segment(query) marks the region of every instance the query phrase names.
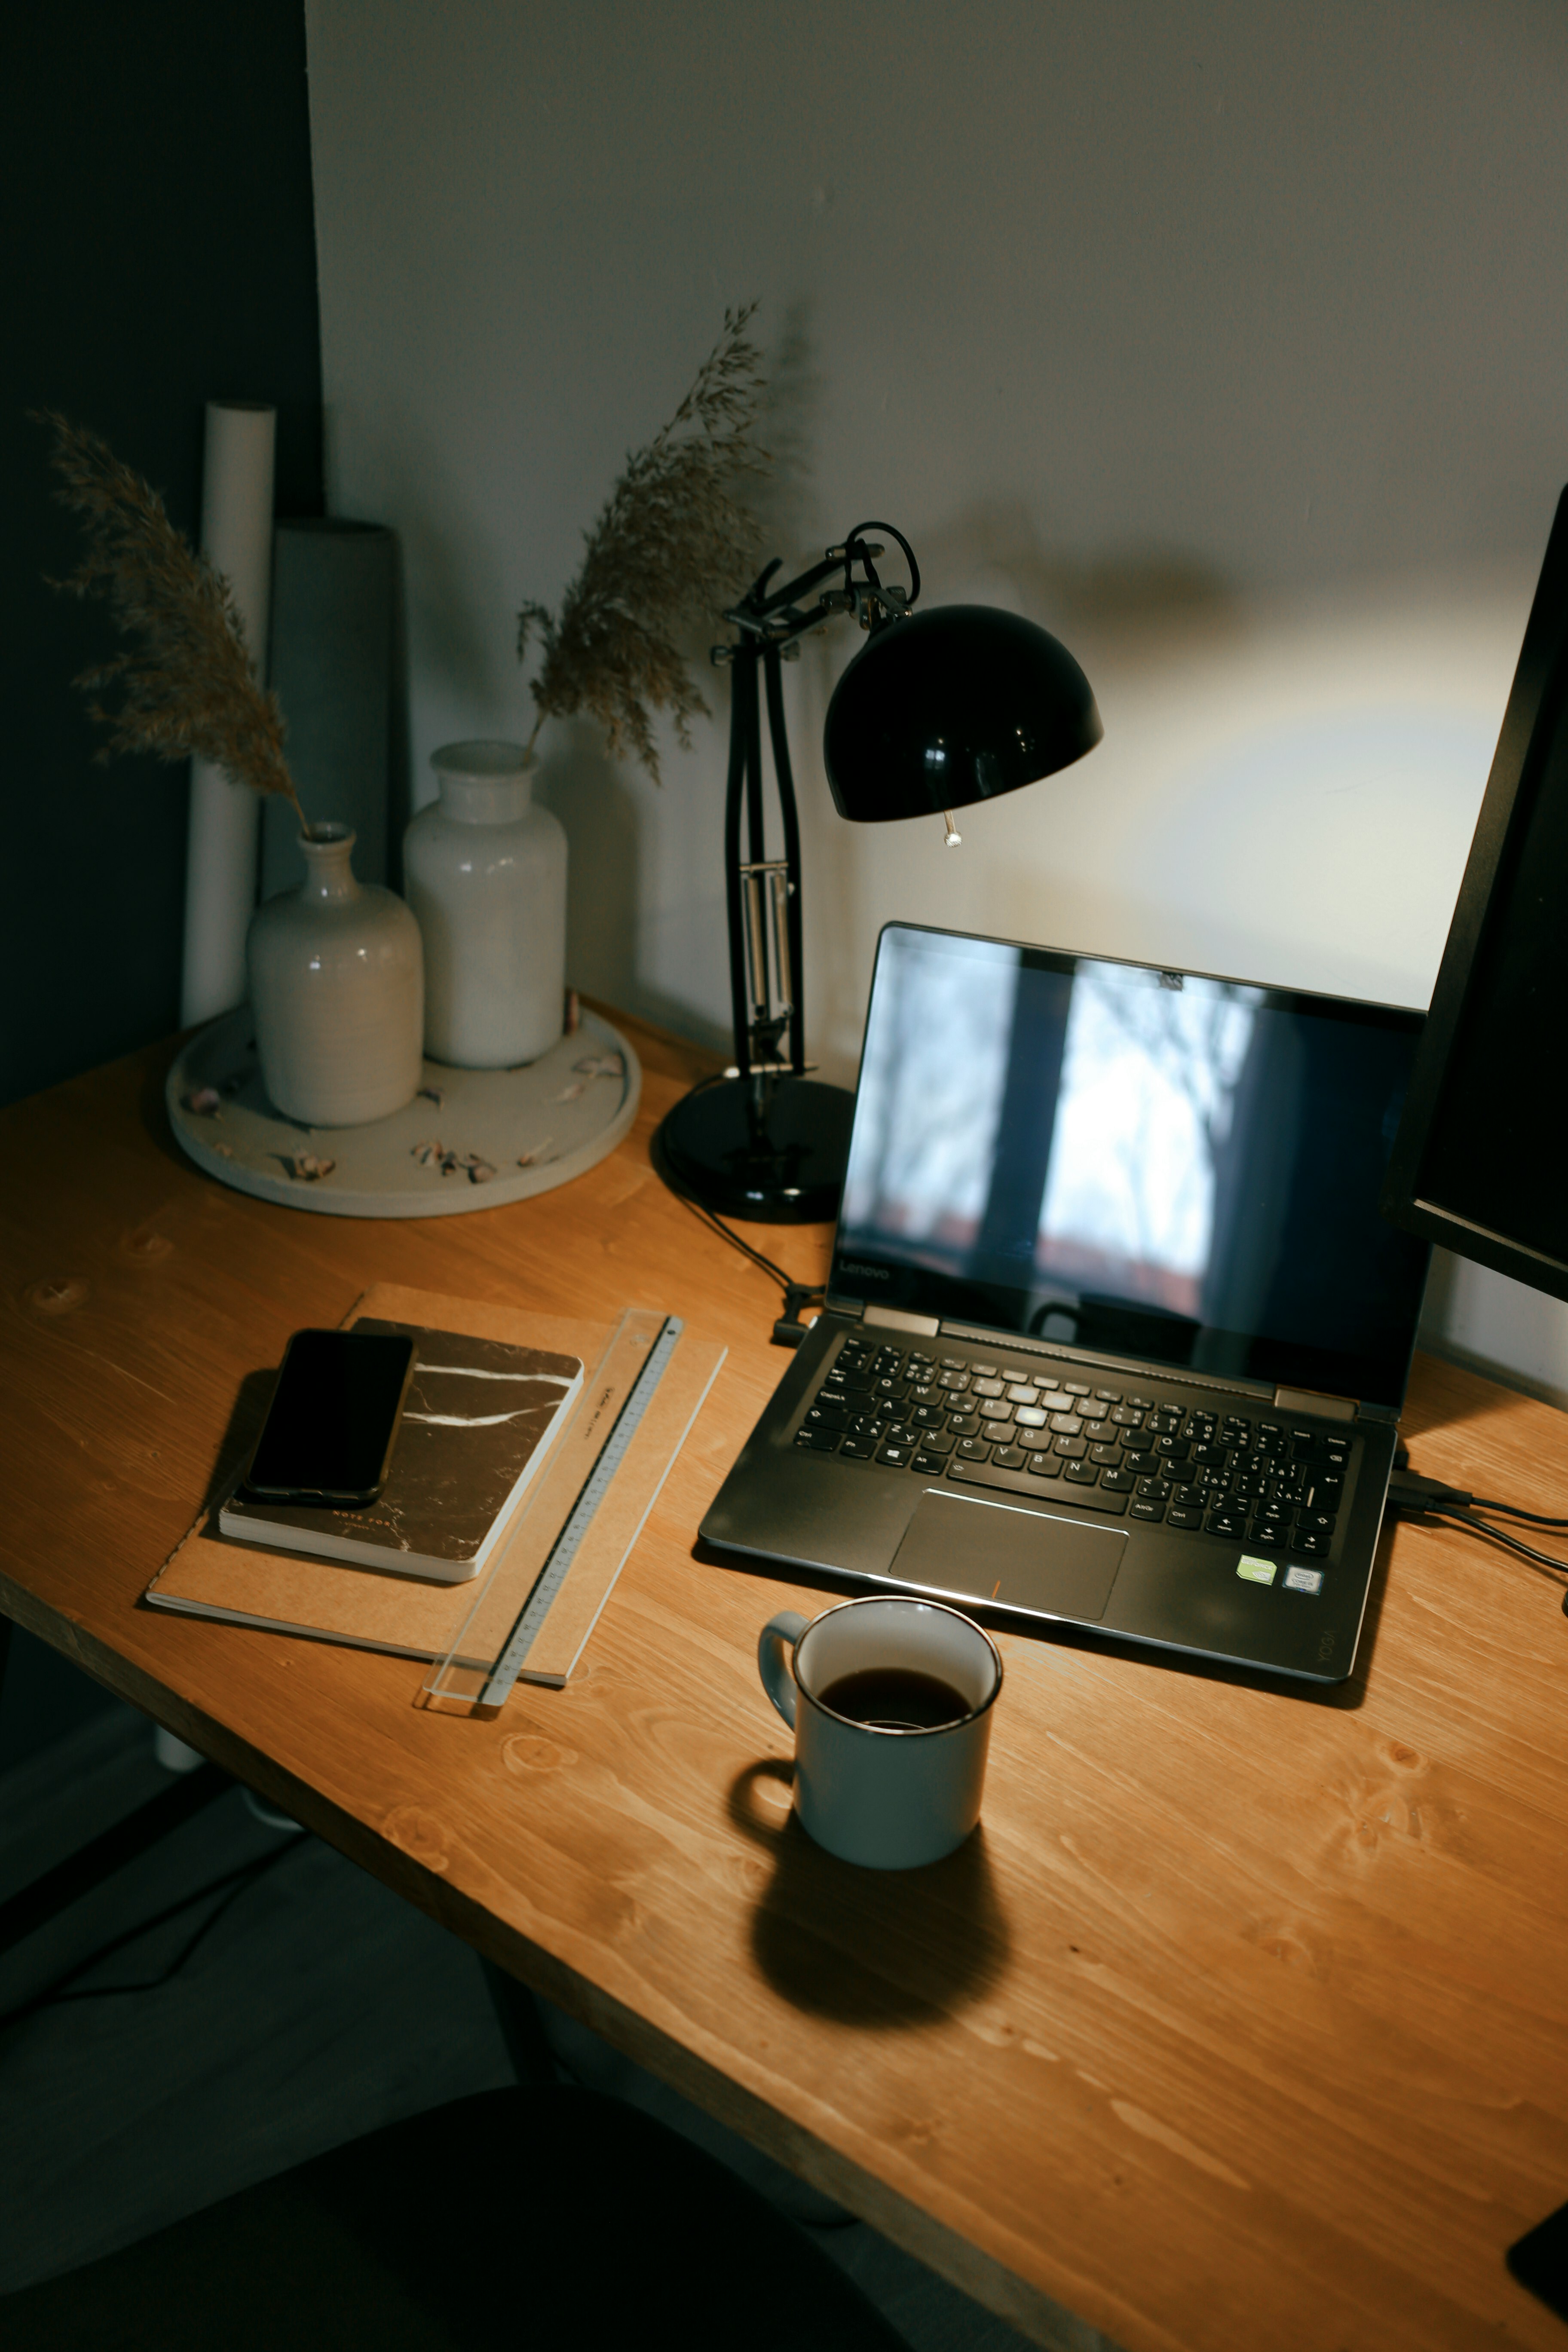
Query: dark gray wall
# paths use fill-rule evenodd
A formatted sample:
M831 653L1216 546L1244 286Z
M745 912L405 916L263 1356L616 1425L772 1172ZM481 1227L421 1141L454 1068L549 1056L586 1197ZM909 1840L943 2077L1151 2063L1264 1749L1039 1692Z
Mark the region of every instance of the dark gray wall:
M49 405L94 428L162 491L174 521L195 534L205 403L210 397L264 398L279 406L278 500L284 514L321 511L320 344L301 0L58 0L51 8L19 12L8 41L0 154L7 255L5 331L0 341L0 630L5 660L5 851L0 881L0 1101L29 1092L173 1029L177 1019L187 782L185 769L142 760L95 767L93 732L68 681L114 642L104 612L52 594L41 577L71 567L76 527L51 499L46 436L26 412Z
M278 499L284 514L321 511L321 376L303 16L300 0L58 0L12 19L0 104L0 214L5 228L5 323L0 344L0 641L4 648L5 816L0 877L0 1101L28 1093L172 1030L177 1020L187 782L185 769L141 760L95 767L93 733L68 681L114 642L103 611L58 597L43 582L74 562L75 526L50 499L46 436L26 412L49 405L94 428L162 490L175 522L195 535L205 399L260 397L279 406ZM0 1702L0 1767L66 1729L104 1697L71 1666L18 1635Z

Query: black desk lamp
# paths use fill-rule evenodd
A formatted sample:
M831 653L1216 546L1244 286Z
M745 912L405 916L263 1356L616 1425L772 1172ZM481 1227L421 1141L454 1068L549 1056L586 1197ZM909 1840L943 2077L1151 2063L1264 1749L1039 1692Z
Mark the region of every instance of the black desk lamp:
M732 673L725 848L735 1065L723 1077L697 1087L668 1112L655 1138L656 1164L675 1188L717 1213L773 1223L822 1221L837 1215L854 1097L810 1077L805 1055L799 833L783 706L781 660L798 657L800 638L839 613L854 613L868 640L841 677L828 707L824 739L826 774L839 814L861 823L942 814L949 847L959 844L951 812L1035 782L1076 761L1104 732L1088 681L1067 649L1037 625L994 607L953 604L912 615L921 579L910 543L888 523L865 522L799 577L769 593L777 558L725 617L740 635L711 656ZM761 706L765 698L784 855L769 859L764 842ZM883 585L874 565L885 551L861 533L885 530L904 552L910 587ZM843 580L804 608L797 601L839 571Z

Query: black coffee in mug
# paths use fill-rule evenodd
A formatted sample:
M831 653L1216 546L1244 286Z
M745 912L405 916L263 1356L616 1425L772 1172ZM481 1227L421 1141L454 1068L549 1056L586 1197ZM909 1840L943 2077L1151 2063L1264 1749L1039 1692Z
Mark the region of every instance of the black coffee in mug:
M960 1692L936 1675L917 1670L893 1666L875 1666L854 1671L837 1679L819 1694L822 1705L839 1716L871 1727L896 1730L933 1729L963 1720L972 1712L970 1704Z

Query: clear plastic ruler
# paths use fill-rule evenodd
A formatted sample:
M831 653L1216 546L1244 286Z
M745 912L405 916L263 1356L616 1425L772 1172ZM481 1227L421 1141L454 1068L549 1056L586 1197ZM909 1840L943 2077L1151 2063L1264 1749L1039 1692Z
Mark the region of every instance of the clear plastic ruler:
M492 1713L502 1706L518 1679L563 1685L637 1538L723 1359L724 1349L686 1338L680 1319L635 1308L622 1317L556 1444L528 1507L499 1552L451 1648L424 1685L426 1705L449 1711Z

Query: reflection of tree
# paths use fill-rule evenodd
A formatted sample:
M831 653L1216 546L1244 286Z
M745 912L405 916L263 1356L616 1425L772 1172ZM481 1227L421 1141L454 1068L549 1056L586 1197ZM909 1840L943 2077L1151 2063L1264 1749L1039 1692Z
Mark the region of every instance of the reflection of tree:
M1226 982L1205 983L1200 994L1166 987L1130 989L1082 974L1097 1002L1121 1033L1182 1095L1193 1110L1212 1169L1229 1129L1232 1095L1252 1024L1245 989Z
M863 1218L867 1225L889 1232L903 1229L913 1200L932 1189L932 1163L942 1158L980 1164L989 1157L992 1135L980 1132L987 1112L994 1123L998 1075L993 1066L999 1040L1008 1030L1014 976L989 966L933 968L934 960L889 940L898 961L887 975L889 1012L879 1011L875 1075L879 1113ZM951 1173L933 1187L945 1203L951 1202L960 1185Z

